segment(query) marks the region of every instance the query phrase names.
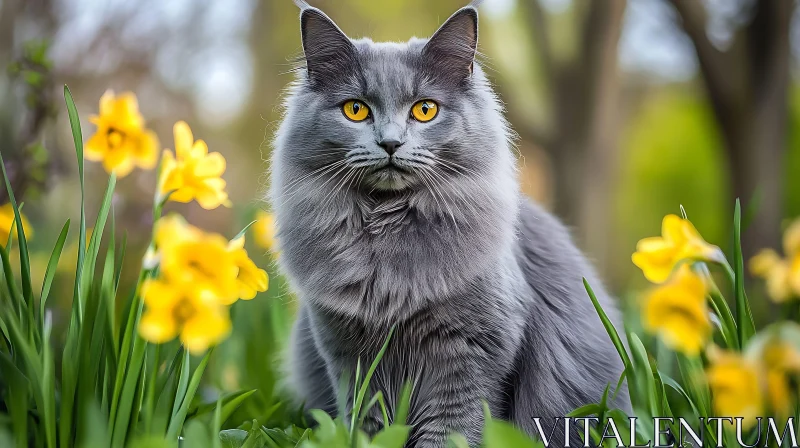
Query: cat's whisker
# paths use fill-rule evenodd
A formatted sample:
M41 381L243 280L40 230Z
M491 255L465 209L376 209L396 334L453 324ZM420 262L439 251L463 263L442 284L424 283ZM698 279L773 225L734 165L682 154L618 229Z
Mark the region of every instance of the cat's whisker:
M328 169L332 169L346 163L345 159L332 162L321 167L288 183L283 188L285 192L299 184L305 180L321 172L325 173Z
M477 213L477 211L472 203L462 196L456 194L455 198L450 194L450 190L443 188L444 193L449 197L455 206L456 199L466 208L473 214ZM434 167L428 171L432 176L436 176L439 180L442 185L447 185L447 180L442 173L439 173ZM474 230L472 223L469 220L465 221L467 226L470 230ZM469 179L470 183L471 181L477 188L481 187L472 179Z
M293 182L290 189L290 184L285 188L285 192L280 195L281 199L286 200L291 199L294 195L303 190L305 183L300 181L307 179L309 181L315 180L324 176L345 164L345 161L339 161L328 165L317 171L321 171L322 172L317 172L304 176L304 178Z
M427 170L431 177L435 177L437 179L440 186L441 192L445 194L451 201L454 208L456 207L456 198L469 209L474 210L469 202L465 200L462 196L457 195L454 197L451 193L450 189L446 187L448 180L440 173L434 168L436 167L432 167ZM470 230L474 230L472 224L469 220L465 221L467 226Z
M344 187L345 183L349 184L348 179L352 180L351 178L357 174L357 171L353 169L350 169L345 175L340 182L338 182L336 186L323 200L323 207L327 207L329 204ZM345 168L351 168L350 165Z
M439 203L438 199L436 199L437 195L437 186L440 187L428 173L431 171L425 170L419 170L421 180L422 179L427 179L427 181L424 181L428 187L437 203ZM441 197L443 207L449 214L453 222L455 229L457 233L461 233L456 219L454 214L447 203L443 195L439 191L439 197Z

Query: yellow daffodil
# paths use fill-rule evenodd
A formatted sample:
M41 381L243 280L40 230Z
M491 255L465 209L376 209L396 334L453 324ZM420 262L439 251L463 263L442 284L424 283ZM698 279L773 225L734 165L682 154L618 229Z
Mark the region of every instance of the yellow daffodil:
M255 238L255 243L260 247L269 251L274 251L276 244L276 230L274 217L273 215L262 210L259 210L256 215L257 222L253 225L253 231Z
M691 356L697 355L704 346L712 333L712 326L706 300L707 286L703 278L694 272L689 266L684 264L669 282L654 289L645 299L643 311L643 324L647 331L657 334L668 347Z
M675 215L666 215L662 223L662 236L646 238L639 241L637 245L637 250L632 256L633 263L641 269L648 280L655 283L661 283L667 280L677 264L684 260L693 260L725 263L724 255L718 247L707 243L690 222Z
M729 416L744 417L743 426L749 427L756 423L756 417L764 416L764 394L759 376L759 366L755 363L736 353L723 351L715 347L708 352L711 364L706 373L709 386L712 391L714 412L719 416Z
M154 239L160 264L160 272L171 283L190 290L190 295L198 296L213 295L221 304L230 304L237 300L239 288L237 282L238 267L233 253L228 248L228 241L219 234L206 233L195 227L188 224L176 214L161 219L157 224Z
M162 162L160 178L160 191L163 196L172 191L169 200L186 203L196 200L204 209L214 209L221 205L230 206L227 193L225 189L226 183L221 177L226 168L226 162L223 156L217 152L209 153L206 143L202 140L194 140L190 127L184 121L179 121L174 126L175 154L168 150L164 151Z
M110 173L114 172L119 178L128 174L137 166L144 169L152 169L156 166L159 150L158 139L153 131L145 128L144 120L139 111L136 96L129 92L116 96L109 90L101 97L99 107L100 111L99 115L90 117L90 121L98 127L95 133L85 144L85 158L92 161L101 161L106 171Z
M8 240L10 234L12 239L17 239L17 234L15 222L15 215L11 202L0 206L0 246L4 246ZM22 221L23 230L26 240L32 239L33 234L33 230L24 214L20 212L20 216Z
M791 223L784 232L783 241L784 259L772 249L764 249L750 259L749 266L751 273L755 276L763 278L766 282L767 295L776 303L783 303L791 299L800 297L800 218Z
M247 252L244 248L245 238L242 236L231 241L229 245L229 249L233 254L236 266L238 267L237 283L238 287L238 297L244 300L249 300L254 298L258 292L262 292L268 290L268 274L262 269L258 268L252 260L248 256Z
M219 303L212 294L187 294L187 289L159 280L149 280L143 285L142 293L146 308L139 325L139 333L145 339L154 343L164 343L178 336L188 351L194 354L202 353L210 346L216 344L226 337L230 331L231 325L227 308Z
M789 375L800 373L800 350L783 341L777 339L768 342L764 348L760 359L764 375L768 401L771 407L779 416L784 417L788 416L792 408L793 401L789 383Z
M783 303L797 295L794 289L791 276L792 268L789 262L781 257L773 249L764 249L750 259L749 266L751 273L755 276L765 279L767 292L768 296L776 303Z
M187 349L194 353L201 352L222 340L230 330L228 306L240 298L251 299L259 292L267 289L268 278L266 272L256 267L244 248L244 237L229 242L220 235L206 232L188 224L178 215L168 215L156 223L152 247L145 256L144 264L150 268L159 267L157 278L147 280L142 290L146 310L140 322L139 333L147 340L156 343L166 342L178 336Z

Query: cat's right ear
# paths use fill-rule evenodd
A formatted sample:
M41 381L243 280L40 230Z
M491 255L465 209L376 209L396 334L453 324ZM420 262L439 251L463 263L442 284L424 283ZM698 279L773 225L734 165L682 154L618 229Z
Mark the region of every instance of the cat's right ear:
M357 63L355 47L350 40L328 16L318 9L311 7L307 7L302 10L300 18L301 22L301 33L303 49L305 57L308 79L313 85L322 85L340 75L349 76Z

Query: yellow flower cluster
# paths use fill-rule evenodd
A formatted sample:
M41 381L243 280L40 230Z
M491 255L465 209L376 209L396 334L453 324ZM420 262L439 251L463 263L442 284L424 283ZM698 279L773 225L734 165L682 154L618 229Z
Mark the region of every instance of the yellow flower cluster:
M16 239L17 235L16 233L15 216L11 202L0 206L0 246L5 246L10 236L12 239ZM22 221L23 230L25 234L25 239L29 239L34 235L26 216L20 212L20 216Z
M668 279L677 265L683 261L698 261L721 262L725 261L724 255L719 248L706 242L689 220L671 214L664 217L662 224L662 236L646 238L639 241L637 245L637 250L632 256L633 263L641 269L648 280L654 283L662 283Z
M725 262L724 254L719 248L706 242L690 222L675 215L667 215L662 221L662 236L642 239L637 245L637 250L632 256L633 263L641 269L648 280L659 285L646 296L643 306L643 324L647 331L658 335L666 345L674 350L693 356L697 355L705 346L712 333L712 326L706 297L708 292L707 278L691 268L691 264L698 261L715 262Z
M195 141L190 128L185 122L179 121L174 126L175 154L168 150L164 150L160 178L160 194L165 195L171 192L170 200L185 203L195 200L205 209L214 209L221 205L231 206L225 189L226 183L221 177L226 168L226 160L217 152L209 153L206 143L202 140Z
M97 126L97 131L85 144L85 158L94 161L102 161L103 165L107 172L114 173L119 177L124 177L136 167L151 169L156 165L159 151L158 140L154 132L145 128L143 118L139 111L137 99L134 94L127 92L117 96L110 89L100 98L99 115L90 117L90 121Z
M769 296L774 302L781 303L800 297L800 218L791 223L784 233L783 242L783 247L785 258L781 258L778 253L771 249L764 249L752 258L749 263L749 267L752 274L765 279L767 292Z
M140 292L146 308L137 329L143 338L154 343L162 343L179 337L186 349L193 353L201 352L224 339L231 329L228 307L239 299L249 300L268 288L268 274L254 264L244 248L244 236L229 241L220 235L206 232L188 224L178 214L159 219L156 224L152 246L145 258L145 265L151 268L158 266L158 277L145 279ZM152 169L157 165L159 150L158 140L153 132L145 128L135 95L127 92L117 96L109 90L100 100L100 114L91 118L98 130L86 143L85 158L101 162L107 171L121 177L131 172L134 167ZM158 184L158 199L186 203L194 201L207 210L231 205L222 176L226 169L226 160L220 153L210 152L204 140L195 140L188 124L180 120L173 127L175 151L165 150L162 156ZM271 216L265 215L256 232L257 244L271 248L274 233ZM4 230L4 215L0 214L0 231Z
M787 417L791 412L793 401L788 375L800 373L800 351L780 339L771 339L759 350L743 355L713 347L707 352L711 366L707 369L707 380L714 397L713 406L717 416L739 416L744 418L745 425L750 426L756 422L756 417L767 415L769 410L779 417Z
M116 97L113 92L107 91L100 100L100 114L91 118L98 130L86 143L85 158L94 161L101 161L106 171L121 177L130 173L134 167L153 169L158 161L159 148L157 135L144 127L144 120L138 109L138 104L135 94L127 92ZM214 209L221 205L230 206L225 180L221 178L226 168L226 161L222 155L216 152L210 153L204 140L194 140L190 127L182 120L173 125L175 152L165 150L162 157L159 184L159 191L162 197L170 193L169 200L186 203L196 200L204 209Z
M668 282L661 286L652 290L646 298L643 310L643 325L650 332L658 334L662 341L670 348L693 356L698 354L704 347L712 332L712 327L708 306L706 301L707 287L705 279L694 272L687 264L683 264Z
M274 252L276 249L276 230L274 218L272 215L262 210L259 210L256 216L256 221L253 225L253 230L255 238L255 243L262 248Z
M267 273L255 265L244 248L244 236L229 242L221 235L205 232L188 224L179 215L171 215L157 221L154 238L155 256L159 266L159 277L146 280L142 290L142 297L147 308L140 322L139 331L143 338L153 343L162 343L179 336L182 343L192 353L201 352L222 340L230 332L229 306L239 299L249 300L268 287Z

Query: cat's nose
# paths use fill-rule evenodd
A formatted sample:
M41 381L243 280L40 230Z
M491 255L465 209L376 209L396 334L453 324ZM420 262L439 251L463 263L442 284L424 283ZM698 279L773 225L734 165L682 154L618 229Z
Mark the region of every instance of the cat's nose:
M404 143L397 140L391 139L386 139L379 142L378 141L378 145L384 149L389 155L393 155Z

